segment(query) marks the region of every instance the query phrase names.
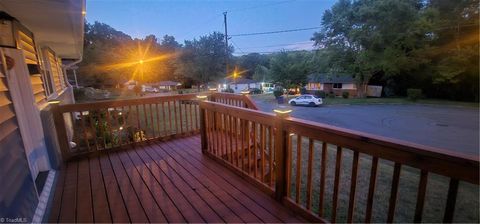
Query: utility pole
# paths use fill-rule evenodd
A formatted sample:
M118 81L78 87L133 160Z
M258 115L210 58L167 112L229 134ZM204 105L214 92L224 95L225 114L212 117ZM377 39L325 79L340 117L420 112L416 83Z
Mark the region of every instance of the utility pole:
M227 24L227 11L225 11L224 13L223 11L224 19L225 37L225 60L226 66L225 70L226 74L226 77L228 77L229 66L228 51L228 41Z

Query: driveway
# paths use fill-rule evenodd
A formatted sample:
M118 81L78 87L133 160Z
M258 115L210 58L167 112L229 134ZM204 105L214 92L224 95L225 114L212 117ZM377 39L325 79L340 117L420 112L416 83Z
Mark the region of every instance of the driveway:
M285 105L287 107L293 109L292 116L299 118L328 124L336 126L365 132L382 136L404 140L420 144L437 147L472 155L479 155L479 109L475 108L434 105L413 105L341 105L314 107L293 107ZM278 105L260 100L255 100L261 110L271 112Z

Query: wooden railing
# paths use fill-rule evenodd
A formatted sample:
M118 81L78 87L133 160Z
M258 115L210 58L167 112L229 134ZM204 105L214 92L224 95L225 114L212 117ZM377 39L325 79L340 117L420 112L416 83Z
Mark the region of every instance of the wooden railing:
M198 133L200 126L198 113L198 105L196 95L192 94L179 95L120 100L75 104L57 105L52 109L59 143L64 160L67 160L74 156L101 151L122 146L154 139L171 137ZM69 144L67 126L73 126L72 140L77 146Z
M320 222L421 222L426 215L430 222L478 222L479 162L478 157L456 154L448 151L368 134L309 121L212 102L200 102L202 150L208 156L215 159L254 183L262 189L311 221ZM455 210L460 214L454 220ZM458 199L459 192L463 194Z
M247 95L243 95L230 93L214 93L210 95L209 95L208 99L212 102L216 102L233 106L252 109L254 110L258 110L258 109L254 101L250 99L251 98Z

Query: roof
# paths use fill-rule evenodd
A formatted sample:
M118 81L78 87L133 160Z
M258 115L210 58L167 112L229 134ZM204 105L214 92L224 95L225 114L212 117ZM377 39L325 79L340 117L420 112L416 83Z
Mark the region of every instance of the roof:
M232 78L226 78L224 81L229 84L247 84L258 83L258 81L253 80L245 78L240 78L242 77L234 79Z
M318 83L353 83L355 82L354 78L350 75L344 74L338 74L320 73L316 73L308 75L308 80L309 82Z
M4 11L16 19L33 33L37 45L46 46L50 47L59 57L67 59L77 59L81 58L83 51L84 26L85 6L85 0L24 0L20 1L16 0L0 0L0 11Z

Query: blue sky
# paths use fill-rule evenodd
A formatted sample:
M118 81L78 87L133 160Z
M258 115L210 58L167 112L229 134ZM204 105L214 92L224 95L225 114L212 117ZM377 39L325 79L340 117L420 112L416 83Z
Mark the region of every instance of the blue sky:
M150 34L160 37L166 34L174 36L181 44L185 40L189 40L216 31L224 32L223 19L223 12L228 11L228 35L294 29L320 26L323 13L334 4L336 0L243 0L218 1L196 0L185 1L147 0L87 0L87 18L89 22L98 21L108 24L116 29L135 37L142 38ZM277 51L283 49L289 50L306 49L312 49L310 39L316 30L303 31L277 34L242 37L232 37L231 41L235 48L235 54L254 52L264 52Z

